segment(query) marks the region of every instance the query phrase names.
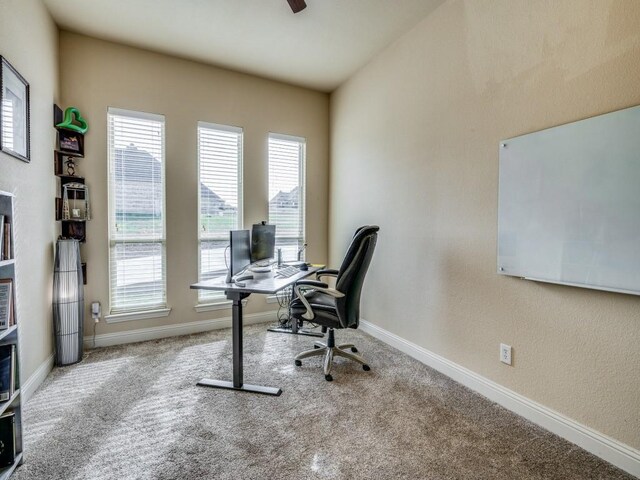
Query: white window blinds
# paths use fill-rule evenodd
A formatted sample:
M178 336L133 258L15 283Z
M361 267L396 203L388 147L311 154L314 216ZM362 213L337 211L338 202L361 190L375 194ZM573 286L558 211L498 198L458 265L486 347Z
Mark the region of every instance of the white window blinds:
M269 224L276 224L276 248L281 248L284 261L296 260L298 251L305 242L305 207L304 203L305 197L305 173L304 169L305 159L305 138L270 133L269 138L268 154L269 158Z
M243 135L242 128L198 122L198 146L200 203L199 208L199 277L201 281L226 272L225 259L225 250L229 242L229 231L241 228L242 222L242 157ZM199 302L225 297L223 292L199 290Z
M164 116L109 108L108 117L109 194L110 278L110 305L112 313L160 308L166 307L165 226L165 175Z

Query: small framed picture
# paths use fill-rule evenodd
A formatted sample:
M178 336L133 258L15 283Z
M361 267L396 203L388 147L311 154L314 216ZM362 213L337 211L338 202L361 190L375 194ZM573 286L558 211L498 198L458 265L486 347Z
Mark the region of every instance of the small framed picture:
M26 81L5 58L0 56L0 111L0 150L6 153L26 162L30 162L30 128L29 85Z
M84 135L74 131L58 128L58 150L63 153L74 156L84 156Z

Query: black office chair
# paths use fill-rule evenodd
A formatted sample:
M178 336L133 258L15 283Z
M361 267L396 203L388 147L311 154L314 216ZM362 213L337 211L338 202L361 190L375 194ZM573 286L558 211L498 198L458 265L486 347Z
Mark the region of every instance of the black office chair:
M352 343L335 346L334 329L357 328L359 324L360 297L365 276L372 258L377 240L378 226L363 226L356 231L339 270L329 269L317 271L316 276L317 280L324 276L336 276L336 288L330 288L325 282L310 280L299 280L294 287L295 296L290 305L290 316L299 321L311 321L324 327L323 331L328 329L327 343L315 342L313 350L303 352L295 357L295 365L301 366L301 360L310 356L324 355L324 371L327 382L333 380L331 373L334 356L340 356L360 363L365 371L371 370ZM351 353L345 350L351 348Z

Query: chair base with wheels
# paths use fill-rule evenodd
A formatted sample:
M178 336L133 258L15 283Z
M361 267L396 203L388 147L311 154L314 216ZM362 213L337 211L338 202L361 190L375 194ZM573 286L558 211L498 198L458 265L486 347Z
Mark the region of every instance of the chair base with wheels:
M357 355L358 349L352 344L347 344L335 345L334 328L328 329L328 338L326 344L318 341L314 343L314 349L302 352L295 357L295 366L302 366L302 359L314 356L324 356L324 372L326 381L332 381L333 379L331 372L333 365L333 357L338 356L352 360L361 364L365 371L369 371L370 367L360 355ZM347 351L349 348L351 352Z

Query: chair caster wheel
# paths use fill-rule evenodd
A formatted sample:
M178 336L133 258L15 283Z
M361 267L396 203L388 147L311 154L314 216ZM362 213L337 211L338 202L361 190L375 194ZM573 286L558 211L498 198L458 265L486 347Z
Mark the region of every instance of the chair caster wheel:
M354 353L357 353L358 351L356 347L351 347L351 351Z
M319 349L320 347L318 345L314 345L314 349Z
M333 377L329 374L327 375L325 375L325 380L328 381L332 381L333 379Z
M366 371L370 371L370 369L369 365L365 365L367 364L363 365L363 370Z
M300 367L302 364L303 363L299 360L295 360L295 362L294 362L296 366Z

